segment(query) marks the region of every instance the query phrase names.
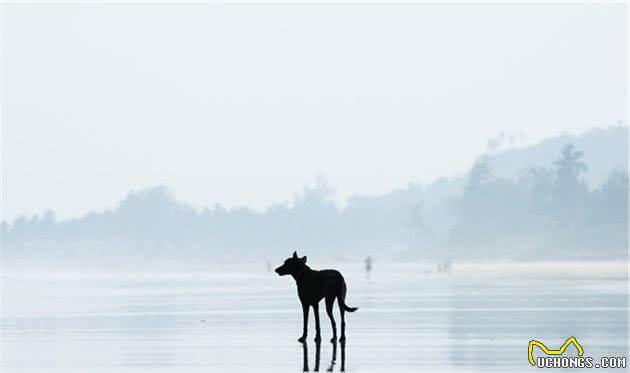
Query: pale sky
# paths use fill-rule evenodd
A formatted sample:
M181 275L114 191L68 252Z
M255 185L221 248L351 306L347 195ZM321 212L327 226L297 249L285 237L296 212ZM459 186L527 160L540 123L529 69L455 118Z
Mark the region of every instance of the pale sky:
M52 208L62 220L114 207L131 190L166 184L180 199L200 208L220 203L228 207L245 206L261 209L273 203L289 201L318 175L325 175L336 190L339 203L352 194L381 194L406 185L464 173L498 133L523 134L527 144L564 132L579 133L587 129L627 122L627 12L625 3L503 4L492 3L344 4L167 4L73 4L6 4L2 5L2 169L3 221Z

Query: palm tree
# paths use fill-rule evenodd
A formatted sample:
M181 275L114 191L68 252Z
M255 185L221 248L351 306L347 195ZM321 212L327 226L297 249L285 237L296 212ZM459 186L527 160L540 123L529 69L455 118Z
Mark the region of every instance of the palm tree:
M554 162L556 169L556 176L553 200L557 213L572 221L576 219L576 215L586 201L587 187L580 179L581 174L587 171L587 166L583 160L584 154L582 151L575 150L573 144L569 143L563 147L561 158Z
M554 162L554 164L557 168L557 181L562 184L567 183L566 187L570 184L578 184L580 173L587 171L587 166L583 161L584 152L575 150L573 144L569 143L565 145L562 151L562 157Z

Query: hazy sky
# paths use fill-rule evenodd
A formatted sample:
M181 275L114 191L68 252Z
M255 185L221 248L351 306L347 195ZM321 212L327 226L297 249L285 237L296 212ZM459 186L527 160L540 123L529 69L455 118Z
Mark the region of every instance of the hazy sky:
M627 5L623 3L509 4L277 4L48 4L2 4L3 81L2 166L3 219L11 220L20 214L35 214L51 207L63 219L115 206L129 190L164 184L172 188L178 198L199 207L221 203L229 207L245 205L260 209L274 202L289 201L319 174L327 175L340 200L353 193L380 194L413 182L430 182L436 178L465 172L490 139L502 131L524 135L526 144L566 131L574 133L627 120Z

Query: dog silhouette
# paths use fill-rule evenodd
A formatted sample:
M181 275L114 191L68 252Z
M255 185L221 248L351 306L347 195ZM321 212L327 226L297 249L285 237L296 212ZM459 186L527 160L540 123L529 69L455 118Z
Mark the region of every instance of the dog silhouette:
M321 299L325 298L326 307L326 311L331 322L333 332L333 336L331 340L334 343L337 339L337 335L336 324L332 313L334 300L337 299L341 317L341 335L338 341L343 342L346 340L345 333L345 311L352 312L356 311L358 307L350 307L345 304L346 290L347 290L344 278L337 270L328 269L324 270L314 270L306 265L307 259L306 255L300 259L295 251L292 257L285 260L283 265L274 270L279 276L290 275L295 279L298 291L298 296L302 305L303 317L303 331L302 335L297 341L304 342L307 337L307 329L308 323L309 307L312 307L315 315L316 331L315 342L321 341L320 325L318 305Z

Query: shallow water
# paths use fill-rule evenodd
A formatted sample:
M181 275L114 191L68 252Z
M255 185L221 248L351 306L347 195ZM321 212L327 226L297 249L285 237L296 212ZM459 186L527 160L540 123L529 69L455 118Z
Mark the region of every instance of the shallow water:
M347 344L331 345L330 325L322 304L320 308L323 338L319 353L314 342L314 322L311 314L309 342L304 346L296 341L301 332L301 313L293 280L289 277L279 277L262 266L252 265L217 266L207 273L186 273L47 274L3 273L2 372L144 372L148 371L193 372L255 371L294 372L310 369L356 372L425 371L532 371L527 359L528 340L536 339L555 349L572 335L583 345L586 356L628 356L628 281L626 264L455 265L451 274L437 274L432 265L417 263L378 263L368 279L360 266L344 263L314 266L335 267L343 272L348 284L348 305L361 307L355 314L347 314Z

